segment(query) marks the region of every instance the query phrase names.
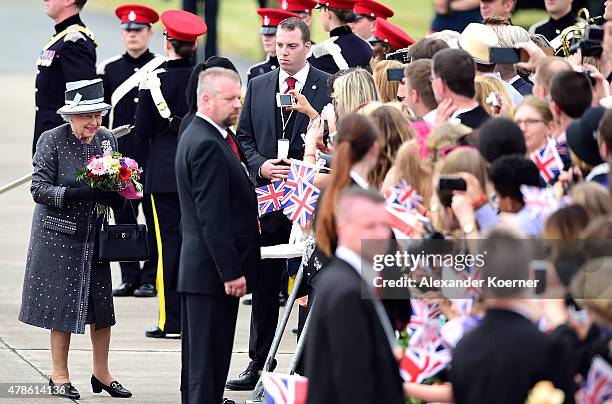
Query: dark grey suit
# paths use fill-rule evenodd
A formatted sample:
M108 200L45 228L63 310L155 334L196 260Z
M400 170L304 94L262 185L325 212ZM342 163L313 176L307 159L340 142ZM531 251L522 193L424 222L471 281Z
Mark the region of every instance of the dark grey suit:
M260 256L257 217L257 201L252 183L245 169L223 137L215 127L196 115L178 142L175 164L179 197L182 213L181 231L183 240L181 251L177 290L182 293L182 368L181 387L183 403L220 403L229 368L238 307L238 298L227 296L224 290L224 282L236 279L244 275L247 279L247 286L254 283ZM241 152L241 159L246 162L245 156Z
M276 105L276 94L279 90L279 69L270 72L252 79L249 83L237 131L237 136L245 151L249 164L249 169L258 186L271 182L258 176L261 165L267 160L277 158L277 141L282 135L281 111ZM260 276L253 289L253 298L249 352L253 367L261 369L272 343L278 319L278 295L280 290L282 274L285 266L285 260L267 260L262 262ZM279 211L267 215L261 218L261 243L265 246L287 243L291 226L290 221ZM302 93L319 113L330 100L327 84L330 75L311 66ZM300 134L305 134L309 120L307 116L294 111L287 124L286 138L290 139L289 158L303 159L303 140Z

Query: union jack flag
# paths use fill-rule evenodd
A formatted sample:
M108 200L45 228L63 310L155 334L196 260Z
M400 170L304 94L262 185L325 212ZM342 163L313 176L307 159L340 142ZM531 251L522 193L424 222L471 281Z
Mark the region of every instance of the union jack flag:
M411 299L412 313L410 320L407 326L407 331L409 335L409 346L422 349L429 348L435 348L439 347L441 340L439 329L439 316L441 312L438 305L431 305L420 299Z
M590 367L585 384L579 395L581 404L599 404L612 402L612 367L603 359L599 356L595 356Z
M308 379L298 375L288 375L265 372L263 375L264 394L265 404L306 404L308 386Z
M430 350L408 347L405 352L403 357L400 362L400 373L404 381L417 383L421 383L428 378L436 375L446 367L451 362L451 356L448 350L438 352Z
M290 199L293 193L301 191L309 185L313 185L315 176L317 172L316 168L300 161L292 159L290 169L287 180L285 181L283 203L284 203Z
M479 287L475 286L473 282L470 282L469 286L466 288L464 297L467 299L470 299L474 301L478 301L481 295L481 291ZM470 278L474 281L480 279L480 267L475 266L466 269L466 270L460 272L462 279L467 280Z
M550 188L542 188L531 186L521 185L520 189L522 194L525 207L528 211L531 220L538 220L545 221L548 216L557 210L558 210L562 203L554 194L553 190Z
M386 208L388 224L395 232L397 239L405 239L410 238L415 229L417 218L416 213L397 203L387 201Z
M296 190L290 193L288 198L284 199L284 208L283 213L293 222L297 222L301 227L305 226L312 216L315 210L316 204L320 193L319 189L310 183L306 183L304 187L299 186Z
M282 203L284 194L285 182L283 181L277 181L270 184L255 189L257 196L259 216L263 216L264 214L279 210L282 208Z
M535 152L531 156L531 158L538 168L541 176L547 184L552 182L552 181L560 172L563 168L563 163L556 148L554 141L549 141L543 148Z
M385 195L387 200L391 203L396 203L408 209L414 209L422 202L422 198L414 188L406 181L402 179L399 184L392 187L387 191Z

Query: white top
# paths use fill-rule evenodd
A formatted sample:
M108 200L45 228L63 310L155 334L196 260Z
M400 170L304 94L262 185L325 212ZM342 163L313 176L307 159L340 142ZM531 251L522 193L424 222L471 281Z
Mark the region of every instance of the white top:
M424 121L430 124L431 125L435 125L436 122L437 108L430 111L422 117Z
M369 189L370 186L367 180L362 177L356 172L354 170L350 170L350 177L356 182L358 186L364 189Z
M310 67L309 63L306 62L305 66L295 74L290 77L296 78L295 90L300 93L307 79ZM279 92L284 94L287 90L288 86L286 82L286 78L291 76L281 68L279 71Z
M224 139L227 137L227 130L220 126L216 123L209 117L206 115L199 112L196 112L196 116L197 116L205 120L214 126L221 134Z

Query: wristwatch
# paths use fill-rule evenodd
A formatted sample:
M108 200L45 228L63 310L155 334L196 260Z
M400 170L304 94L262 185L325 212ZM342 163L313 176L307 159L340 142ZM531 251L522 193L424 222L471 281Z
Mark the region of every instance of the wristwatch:
M475 226L474 223L469 223L463 226L463 231L466 236L475 230Z

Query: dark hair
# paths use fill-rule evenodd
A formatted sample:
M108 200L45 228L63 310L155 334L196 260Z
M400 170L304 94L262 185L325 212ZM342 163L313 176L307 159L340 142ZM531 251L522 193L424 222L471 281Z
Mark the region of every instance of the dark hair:
M502 196L514 199L522 203L523 197L519 187L522 185L527 185L540 187L542 185L538 168L533 161L527 159L522 155L505 155L494 161L490 167L489 176L493 184L496 191Z
M504 155L509 155L513 154L526 155L526 146L522 130L511 120L506 118L493 118L484 123L479 129L478 149L487 162L492 163L500 157Z
M177 40L173 38L166 36L167 40L172 46L175 52L180 58L185 59L189 59L193 55L195 50L194 48L195 42L189 42Z
M435 54L432 61L434 74L445 82L449 89L456 94L473 99L475 95L475 89L474 82L476 70L475 64L470 54L464 50L458 49L449 49L441 50Z
M590 107L592 100L592 88L590 80L585 74L572 71L561 71L554 76L551 83L550 92L552 100L556 103L563 113L574 119L579 117Z
M404 71L405 76L411 88L417 92L423 101L423 104L428 108L432 110L437 107L437 102L433 93L431 82L431 60L427 59L421 59L408 64Z
M75 0L74 4L79 10L83 9L83 8L87 2L87 0Z
M347 24L350 23L354 22L356 20L356 16L352 9L341 9L326 7L322 7L334 13L341 23Z
M278 26L278 29L282 29L288 31L293 31L297 29L301 30L301 36L304 43L311 41L310 34L310 30L307 24L301 19L297 17L290 17L282 20Z
M420 59L432 59L435 54L439 51L449 48L449 46L444 40L440 39L427 38L423 38L412 45L409 49L411 61L413 62Z
M507 18L500 16L491 16L484 20L483 23L484 25L495 26L508 26L512 25L510 20Z
M335 152L329 183L321 199L317 215L316 236L317 244L326 255L332 256L336 248L337 240L335 217L335 211L341 192L348 187L351 181L350 172L352 166L363 158L379 138L379 133L371 118L352 112L338 122Z
M197 109L197 90L200 73L211 67L220 67L225 68L238 72L234 64L228 59L224 57L212 56L204 62L198 63L193 69L187 85L185 93L188 110L190 112L195 112Z

